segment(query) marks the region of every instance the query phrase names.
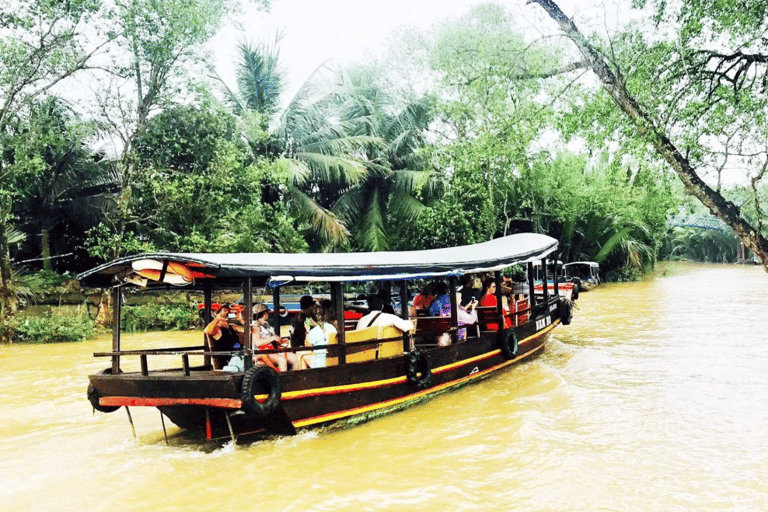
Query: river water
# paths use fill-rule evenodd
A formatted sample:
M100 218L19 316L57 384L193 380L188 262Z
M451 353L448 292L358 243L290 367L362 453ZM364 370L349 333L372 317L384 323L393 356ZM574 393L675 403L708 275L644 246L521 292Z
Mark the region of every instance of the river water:
M107 337L79 344L0 347L0 511L74 510L162 511L166 510L355 511L406 510L647 511L768 510L768 338L764 326L768 312L768 276L759 267L682 264L662 264L655 275L640 283L608 284L581 295L572 325L558 327L542 356L476 384L357 426L235 446L230 443L207 444L167 423L171 445L166 447L159 413L154 409L131 409L138 438L134 439L124 409L111 414L93 414L85 397L86 375L107 365L90 354L110 349ZM124 337L125 349L159 345L160 334L144 334ZM198 333L173 333L174 344L197 344Z

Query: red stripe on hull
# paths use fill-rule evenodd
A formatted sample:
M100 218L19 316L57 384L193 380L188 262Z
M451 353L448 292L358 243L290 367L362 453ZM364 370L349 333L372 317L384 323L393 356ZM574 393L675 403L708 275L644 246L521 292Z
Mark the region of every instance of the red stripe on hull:
M99 404L103 406L149 406L153 407L164 406L191 405L206 406L233 409L240 409L243 401L234 399L216 398L146 398L130 397L112 396L110 397L99 397Z

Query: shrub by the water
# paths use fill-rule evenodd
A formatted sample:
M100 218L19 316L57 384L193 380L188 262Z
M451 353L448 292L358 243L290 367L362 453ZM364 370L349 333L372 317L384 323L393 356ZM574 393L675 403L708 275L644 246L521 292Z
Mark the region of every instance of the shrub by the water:
M159 305L155 304L142 304L138 305L126 305L122 311L122 320L123 330L127 332L159 331L170 330L184 330L192 328L198 325L199 319L196 309L188 304Z
M39 343L65 342L82 341L93 337L95 329L94 322L87 314L79 312L76 313L57 311L43 314L27 315L22 314L15 318L14 327L19 341Z

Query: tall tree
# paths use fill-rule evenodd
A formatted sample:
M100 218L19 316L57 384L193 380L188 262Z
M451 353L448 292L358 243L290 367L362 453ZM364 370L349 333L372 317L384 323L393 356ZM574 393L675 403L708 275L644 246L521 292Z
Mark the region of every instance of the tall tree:
M110 55L111 59L105 66L108 72L99 90L96 117L102 129L117 141L119 157L116 167L120 183L120 192L116 196L98 236L99 240L113 239L116 247L134 251L142 245L134 239L131 224L139 220L131 217L135 209L133 188L142 185L141 178L135 165L134 142L146 127L152 116L186 100L192 100L205 68L204 44L214 36L227 16L238 12L240 0L125 0L115 4L112 18L115 37L114 51ZM269 0L251 0L261 9L269 8Z
M768 272L768 240L763 230L762 204L758 191L759 184L768 173L768 148L765 144L766 119L764 115L768 102L765 93L768 57L768 41L765 37L766 4L758 0L744 2L726 1L715 4L698 0L690 2L638 1L638 5L653 4L658 6L656 22L671 18L676 23L662 27L656 40L647 36L648 27L630 28L623 33L624 41L615 41L608 52L603 52L585 36L553 0L527 0L541 6L575 45L586 63L597 76L606 92L631 122L637 132L678 175L688 191L733 229L741 241L760 259ZM752 225L744 216L740 208L703 180L701 171L718 166L717 153L722 167L731 155L743 166L753 166L751 181L755 192L754 200L760 215ZM623 60L615 53L623 44L632 47ZM665 30L676 38L672 43L661 37ZM638 50L643 50L645 59L639 59ZM706 149L716 145L716 150Z
M101 30L99 24L91 22L101 13L102 5L98 0L74 0L63 2L52 0L16 0L0 6L0 24L3 36L0 42L0 152L0 227L5 228L14 218L14 201L19 189L15 186L27 175L40 173L42 169L39 158L27 158L23 152L9 151L9 125L23 120L32 102L77 72L87 67L93 56L109 42L110 37ZM10 319L16 308L16 300L10 290L11 264L9 245L5 229L0 229L0 298L7 313L0 320L0 342L10 341Z

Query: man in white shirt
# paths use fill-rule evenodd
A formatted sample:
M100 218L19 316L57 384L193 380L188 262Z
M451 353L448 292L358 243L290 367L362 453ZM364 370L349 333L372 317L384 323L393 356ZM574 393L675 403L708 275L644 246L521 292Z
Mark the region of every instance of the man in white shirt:
M396 315L379 311L372 311L359 319L357 325L356 330L361 330L373 326L393 326L404 332L409 332L415 329L414 323L410 320L403 319Z

